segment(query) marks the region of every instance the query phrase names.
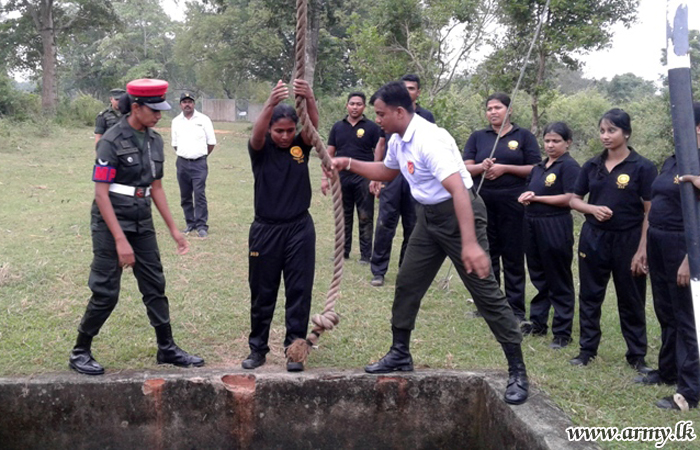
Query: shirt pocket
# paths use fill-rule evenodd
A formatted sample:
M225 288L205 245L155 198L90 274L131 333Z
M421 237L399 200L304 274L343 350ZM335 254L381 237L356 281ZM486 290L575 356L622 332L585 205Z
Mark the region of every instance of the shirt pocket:
M120 148L116 150L116 154L119 161L119 165L123 167L130 168L141 164L141 156L138 147L127 147L125 148Z

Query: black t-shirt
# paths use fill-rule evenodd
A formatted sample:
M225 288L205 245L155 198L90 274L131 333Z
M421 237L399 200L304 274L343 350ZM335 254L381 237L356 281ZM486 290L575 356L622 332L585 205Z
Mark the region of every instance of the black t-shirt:
M546 166L548 159L545 160L534 166L528 178L526 191L532 191L538 196L549 196L566 194L573 192L576 181L581 168L578 162L567 152L560 156L548 169ZM570 208L550 205L539 202L532 202L525 207L525 214L531 216L539 216L565 214L570 213Z
M600 229L619 231L630 229L641 224L644 218L644 201L650 201L652 192L651 187L657 174L657 170L653 163L637 153L634 149L630 147L630 153L626 159L621 162L609 173L604 164L609 151L605 150L600 154L590 159L583 165L575 186L574 193L582 197L589 193L588 204L609 207L613 212L611 219L603 222L598 221L592 214L586 214L586 222Z
M272 221L287 221L295 218L307 211L310 206L312 192L309 175L308 164L309 157L312 146L305 144L300 134L296 135L290 147L286 148L279 148L268 134L265 139L265 143L262 149L255 151L248 141L248 146L254 177L254 206L256 218Z
M335 123L331 129L329 135L328 144L336 147L335 156L350 157L358 160L367 161L374 161L374 150L379 138L380 127L376 124L363 116L354 126L345 118Z
M682 211L679 172L675 155L672 155L664 161L661 171L652 184L652 192L651 207L648 218L650 226L663 230L674 231L684 231L684 224Z
M541 160L540 148L536 138L529 130L520 128L516 124L512 124L513 128L499 139L494 155L497 164L516 165L522 166L538 164ZM492 128L488 127L471 134L464 148L463 160L474 160L477 164L489 157L498 135ZM489 190L507 189L526 186L526 179L512 174L505 174L494 180L484 180L482 189ZM481 175L474 176L474 182L477 186L481 181Z

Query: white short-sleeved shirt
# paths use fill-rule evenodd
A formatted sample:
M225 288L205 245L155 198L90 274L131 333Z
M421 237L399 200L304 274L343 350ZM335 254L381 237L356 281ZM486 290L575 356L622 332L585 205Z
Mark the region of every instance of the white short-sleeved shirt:
M399 169L408 182L413 196L417 202L427 205L437 204L451 198L451 194L443 187L442 182L452 174L459 172L466 188L470 189L473 185L472 178L467 171L456 143L453 138L445 129L441 128L414 114L403 136L395 132L389 141L387 155L384 161L385 166L391 169Z
M196 159L208 154L208 145L216 145L216 139L212 122L207 116L195 110L190 119L185 118L184 113L181 113L173 119L171 127L172 146L177 148L176 153L178 156L189 159Z

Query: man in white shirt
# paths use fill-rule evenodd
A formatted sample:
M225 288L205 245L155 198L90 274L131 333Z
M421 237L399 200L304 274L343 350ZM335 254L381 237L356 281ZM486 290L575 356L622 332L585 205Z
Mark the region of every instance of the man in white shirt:
M486 209L482 200L471 190L473 182L464 165L457 145L449 133L415 114L410 96L404 84L400 82L390 82L376 92L369 102L375 107L376 121L387 134L395 133L389 141L387 155L384 162L367 162L346 158L333 158L333 168L340 170L349 170L371 180L390 181L401 172L410 185L411 193L417 202L417 222L408 245L403 263L399 269L392 312L393 343L388 353L379 361L364 368L367 373L388 373L394 371L413 371L413 364L409 349L410 338L423 297L447 256L451 259L465 286L471 293L477 308L502 346L509 365L509 378L504 400L511 404L521 404L527 400L529 385L521 348L522 335L517 321L491 270L486 229Z
M180 106L183 112L173 119L171 127L172 133L172 145L178 157L176 164L178 181L181 195L181 205L183 209L187 226L183 231L186 235L196 230L199 237L204 238L208 237L208 212L205 188L208 172L207 157L213 150L216 144L216 138L211 120L205 115L195 110L195 99L191 93L187 92L180 95Z

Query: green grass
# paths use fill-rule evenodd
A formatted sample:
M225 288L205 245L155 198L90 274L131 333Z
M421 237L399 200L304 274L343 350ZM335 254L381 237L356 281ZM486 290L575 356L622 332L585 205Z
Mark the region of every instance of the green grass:
M62 129L48 123L39 130L23 124L17 130L0 121L0 352L3 356L0 376L19 376L67 370L67 357L90 294L87 284L91 254L89 212L93 194L91 175L94 158L92 128ZM155 221L166 275L174 335L180 346L205 358L209 367L229 367L236 370L248 352L249 294L247 283L247 234L252 217L253 183L246 145L249 127L216 123L219 143L209 162L208 196L210 208L210 237L206 240L190 237L191 252L183 257L175 254L175 245L158 217ZM678 420L700 420L698 410L683 414L658 410L653 402L675 391L670 387L642 387L631 382L636 373L626 365L615 297L611 287L603 312L603 336L598 359L587 368L571 367L567 361L577 353L577 344L556 353L547 348L551 338L525 337L523 348L534 392L544 392L580 426L674 426ZM424 300L412 341L412 351L417 368L444 368L460 370L506 370L503 353L482 319L470 318L475 309L466 290L454 275L447 290L439 286L447 271L446 263ZM311 354L307 366L311 369L357 369L385 354L390 344L390 315L396 272L396 257L392 261L385 288L371 288L369 267L358 265L356 229L353 253L345 266L340 298L336 308L342 319L337 329L322 336L319 349ZM126 271L118 306L94 342L93 352L108 371L159 369L155 364L155 336L148 322L133 275ZM320 168L317 158L310 163L314 193L311 210L317 229L317 267L312 314L322 310L332 271L333 228L331 199L320 194ZM163 130L167 153L164 184L175 220L184 226L175 174L175 158L169 145L169 131ZM271 335L271 352L267 370L283 370L283 315L278 307ZM648 290L647 312L649 345L648 363L655 366L661 338ZM602 444L608 448L640 448L640 443ZM690 448L693 444L669 443L666 448ZM398 254L401 231L394 241L394 255ZM573 337L578 338L577 318Z

